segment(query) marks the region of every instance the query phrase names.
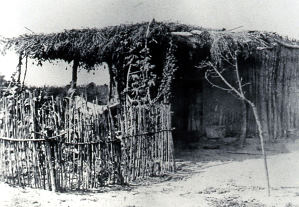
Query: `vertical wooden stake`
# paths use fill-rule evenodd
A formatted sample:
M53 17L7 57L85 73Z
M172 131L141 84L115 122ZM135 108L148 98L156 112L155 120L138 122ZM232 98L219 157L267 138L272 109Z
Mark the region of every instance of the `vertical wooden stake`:
M242 101L242 117L241 132L240 138L241 140L240 139L241 143L241 147L244 147L246 139L247 127L247 110L246 103L243 99Z
M51 150L49 140L46 140L45 142L46 154L46 158L48 163L51 182L51 187L52 191L56 191L55 177L54 170L52 163L51 154Z
M21 82L21 76L22 62L22 52L19 56L19 62L17 66L18 69L17 72L18 70L17 75L18 75L17 79L17 83L20 84Z
M77 84L77 77L79 62L76 58L73 62L72 73L72 77L71 88L74 89L76 88Z

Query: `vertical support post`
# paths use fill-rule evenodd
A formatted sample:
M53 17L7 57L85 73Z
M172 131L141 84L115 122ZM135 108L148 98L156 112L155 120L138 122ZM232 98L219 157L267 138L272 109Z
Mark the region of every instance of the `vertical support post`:
M76 58L73 62L72 73L72 77L71 88L74 89L77 87L77 77L79 62Z
M21 75L22 61L22 52L19 56L19 62L17 66L17 75L18 75L17 79L17 83L20 84L21 84Z
M28 67L28 56L26 56L25 59L25 69L23 79L22 86L22 90L24 87L25 81L27 73Z
M246 139L247 127L247 108L246 103L243 99L242 101L242 118L241 129L241 133L240 137L241 147L244 147Z
M175 156L174 158L175 154L174 145L173 141L172 130L172 113L170 105L168 103L167 107L168 111L167 110L168 116L168 130L167 128L169 135L169 144L170 152L169 156L170 156L169 160L172 162L171 169L172 172L175 172L176 171Z

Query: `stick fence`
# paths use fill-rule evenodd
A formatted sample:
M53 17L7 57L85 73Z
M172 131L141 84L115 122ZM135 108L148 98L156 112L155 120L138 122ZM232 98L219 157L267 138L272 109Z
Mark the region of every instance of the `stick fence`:
M84 190L95 189L105 185L129 183L140 177L155 176L161 175L174 170L173 145L171 130L170 106L161 104L153 106L135 106L125 107L121 110L111 109L107 107L101 113L96 109L97 105L84 102L79 102L72 98L56 98L50 97L44 98L26 91L14 97L1 97L0 102L0 180L14 185L27 186L55 191L60 190Z

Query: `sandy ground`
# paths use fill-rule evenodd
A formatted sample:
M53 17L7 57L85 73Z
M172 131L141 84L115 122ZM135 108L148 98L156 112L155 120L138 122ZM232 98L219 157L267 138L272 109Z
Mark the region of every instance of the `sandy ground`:
M178 171L174 174L168 175L162 178L153 178L142 181L132 186L120 188L121 187L104 188L100 190L103 192L80 192L58 193L42 190L26 188L12 187L2 183L0 185L0 206L69 206L73 207L78 206L86 206L90 207L97 206L135 207L144 206L232 206L265 206L290 207L299 206L299 141L285 144L278 144L268 149L268 160L271 188L271 197L267 196L265 176L263 165L263 161L260 155L253 155L259 153L255 146L246 148L242 150L234 148L227 148L216 150L204 150L199 147L191 150L187 149L177 155L181 158L177 160Z

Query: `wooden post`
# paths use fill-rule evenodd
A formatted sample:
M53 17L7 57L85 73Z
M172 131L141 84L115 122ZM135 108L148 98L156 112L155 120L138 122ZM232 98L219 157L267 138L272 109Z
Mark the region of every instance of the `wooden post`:
M79 62L76 58L73 62L72 73L72 77L71 88L74 89L77 87L77 74L78 70Z
M17 79L17 83L20 84L21 82L21 75L22 61L22 52L19 56L19 62L17 67L18 69L17 68L18 73L17 71L18 75L17 73L18 76Z
M242 119L241 130L240 141L241 147L244 147L246 139L247 127L247 108L246 103L243 99L242 102Z

